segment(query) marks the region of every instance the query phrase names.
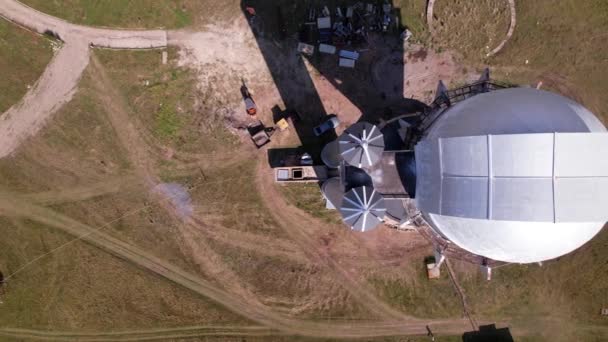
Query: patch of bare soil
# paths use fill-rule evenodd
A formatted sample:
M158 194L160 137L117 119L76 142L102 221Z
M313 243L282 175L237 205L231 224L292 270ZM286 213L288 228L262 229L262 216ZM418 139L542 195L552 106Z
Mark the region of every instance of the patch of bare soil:
M484 58L503 41L509 31L511 16L508 0L479 0L474 2L459 0L442 0L435 3L433 14L434 20L433 24L434 36L443 46L453 49L474 60L480 60Z
M208 25L202 32L174 31L169 33L169 42L180 46L179 65L193 68L198 71L199 87L204 96L200 101L205 102L213 102L217 112L234 128L242 128L250 121L241 98L240 87L245 82L257 103L259 113L270 113L272 107L279 98L278 92L268 87L274 83L247 21L240 17L231 24L227 25Z
M198 71L200 91L209 95L200 100L217 107L227 126L238 132L252 119L246 115L239 88L245 80L255 100L262 120L268 122L274 106L284 106L277 84L283 84L282 94L301 94L301 81L290 70L304 65L326 112L338 114L344 127L360 119L363 107L372 108L386 100L408 97L427 102L432 101L439 79L449 84L471 79L464 68L457 64L450 53L438 53L419 46L403 46L404 50L383 46L383 39L374 39L370 52L364 52L361 65L352 75L336 66L328 67L334 60L310 61L295 53L295 46L286 43L293 53L282 50L272 42L263 40L257 42L246 20L241 17L229 26L207 26L204 32L175 31L169 33L169 42L181 46L179 65L193 67ZM381 270L390 274L401 272L400 268L412 254L418 255L423 250L429 249L428 242L417 234L381 229L371 234L358 236L339 225L331 225L317 220L286 203L281 195L274 187L270 170L265 162L265 150L258 151L259 167L256 176L260 193L274 218L287 233L296 248L290 252L278 245L272 254L296 261L308 261L322 266L323 270L334 275L334 281L345 287L355 299L376 317L391 320L411 319L379 299L365 279L371 270ZM215 229L205 234L215 241L245 250L255 251L256 242L269 246L280 242L267 240L263 235L234 233L224 229ZM232 285L239 275L218 269L213 273ZM251 290L245 284L235 291L247 301L253 300ZM275 75L271 74L266 62L281 65L278 69L273 64ZM266 60L259 49L265 49L265 57L276 55L275 59ZM281 142L294 141L282 135L276 139ZM284 79L277 83L275 77L293 78L289 83ZM264 303L274 301L269 298L256 298ZM356 80L362 81L358 90Z
M447 85L459 82L469 81L475 75L469 75L464 67L458 63L450 52L437 52L418 45L406 46L405 52L396 52L380 57L372 68L374 82L378 88L387 93L393 92L403 84L401 96L429 103L434 99L435 91L440 80L444 81ZM397 73L393 71L402 65L403 73Z
M297 54L291 41L285 42L280 46L274 42L261 38L257 42L245 18L240 18L228 26L207 25L204 32L173 31L169 33L169 42L181 46L179 64L194 68L198 71L199 87L204 96L200 100L203 104L214 102L216 116L224 120L229 129L244 136L244 127L254 120L245 113L245 108L239 90L245 81L258 107L258 117L266 122L271 122L273 108L285 109L282 96L304 99L308 96L318 96L325 112L338 115L343 123L338 129L338 134L344 128L360 119L364 111L377 112L394 101L404 97L428 103L432 101L439 79L448 84L468 81L475 77L468 74L449 52L438 53L420 46L404 44L399 46L396 39L374 36L370 37L370 48L363 52L355 70L344 69L337 66L337 56L314 57L309 60ZM305 85L307 81L297 71L303 66L307 72L306 77L312 80L311 89ZM273 64L273 74L266 63ZM294 139L280 138L293 143ZM304 113L311 116L317 113ZM279 92L278 83L282 88Z

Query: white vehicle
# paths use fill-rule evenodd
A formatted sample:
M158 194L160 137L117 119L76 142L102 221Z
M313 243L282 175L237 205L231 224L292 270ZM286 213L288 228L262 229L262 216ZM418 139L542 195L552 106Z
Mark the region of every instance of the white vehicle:
M313 129L315 136L320 136L329 130L337 128L339 126L340 122L337 116L332 116L332 117L323 123Z

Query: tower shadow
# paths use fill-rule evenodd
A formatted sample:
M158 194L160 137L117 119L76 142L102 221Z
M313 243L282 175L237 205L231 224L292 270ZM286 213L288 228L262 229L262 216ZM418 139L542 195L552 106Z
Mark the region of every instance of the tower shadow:
M302 144L300 150L311 155L316 162L320 162L320 153L323 146L338 137L334 128L318 136L314 134L313 129L327 120L331 114L325 107L313 78L322 78L361 111L362 115L359 119L374 123L424 108L425 105L416 100L404 98L404 47L402 34L406 28L402 21L401 10L393 6L392 1L373 1L325 0L277 1L259 0L242 0L241 6L285 106L281 112L278 106L272 109L274 120L290 115L297 118L292 123ZM358 54L354 68L339 66L341 50ZM330 11L331 29L319 29L317 18L323 16L324 6ZM298 52L298 42L314 46L314 53L310 55ZM319 52L320 43L337 47L333 54ZM337 25L352 33L345 37L335 34ZM382 5L388 5L390 9L387 16ZM391 22L382 30L388 16Z

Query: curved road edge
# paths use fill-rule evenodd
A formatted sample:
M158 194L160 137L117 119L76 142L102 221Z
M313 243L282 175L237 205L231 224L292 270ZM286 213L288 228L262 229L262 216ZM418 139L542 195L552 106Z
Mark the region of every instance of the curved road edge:
M71 100L77 89L78 83L89 62L89 50L86 44L73 43L64 45L55 55L37 82L26 94L19 103L9 108L0 118L0 158L7 156L19 147L22 142L30 136L35 135L44 125L50 116Z
M88 44L99 47L122 49L161 48L167 46L167 32L164 30L118 30L102 28L89 27L70 23L66 21L41 12L25 5L15 0L0 0L0 15L6 19L41 34L51 32L67 43L76 40L84 41Z

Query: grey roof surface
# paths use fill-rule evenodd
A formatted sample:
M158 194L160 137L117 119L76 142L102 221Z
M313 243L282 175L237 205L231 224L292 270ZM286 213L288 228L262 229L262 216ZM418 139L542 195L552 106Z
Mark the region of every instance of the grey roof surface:
M405 187L404 181L400 174L399 166L396 160L396 156L398 152L390 152L386 151L382 153L380 161L368 170L368 173L372 180L374 189L385 196L388 195L405 198L410 197Z
M353 166L360 168L365 168L370 167L377 163L380 159L385 147L383 136L377 126L364 122L359 122L347 128L343 134L339 138L339 151L344 161Z
M338 168L342 160L338 147L339 144L337 140L334 140L329 143L323 147L321 154L321 158L324 164L331 168Z
M608 133L555 133L551 134L526 134L448 138L422 141L416 147L417 166L417 202L420 209L425 212L442 215L476 219L543 222L600 222L608 220L608 158L603 147L608 146Z
M369 231L376 228L382 221L385 215L386 207L383 197L371 187L359 187L351 190L344 195L340 209L341 214L345 223L349 225L353 230L362 232Z
M602 124L594 115L580 104L560 95L546 91L532 88L510 88L477 95L456 104L448 110L432 125L427 133L429 139L455 137L512 134L520 134L566 132L606 132L606 128Z
M399 198L384 198L384 202L386 206L386 215L391 217L397 221L401 221L408 218L405 206L405 199Z

